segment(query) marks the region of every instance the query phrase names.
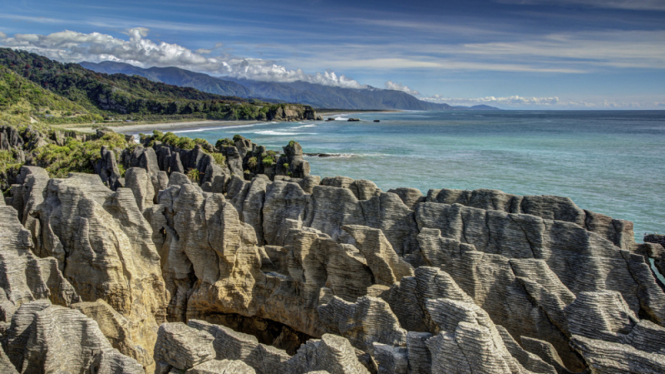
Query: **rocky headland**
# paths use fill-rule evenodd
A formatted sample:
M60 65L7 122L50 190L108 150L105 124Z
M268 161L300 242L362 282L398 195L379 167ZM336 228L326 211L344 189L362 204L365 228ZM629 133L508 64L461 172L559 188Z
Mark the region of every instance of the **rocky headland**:
M6 373L480 373L665 373L665 295L656 271L663 272L664 237L652 234L642 243L635 243L632 223L579 208L571 199L557 196L517 196L493 190L432 189L425 195L412 187L383 191L369 180L312 176L301 146L293 141L275 153L240 136L212 144L200 142L192 148L159 132L128 148L102 148L92 173L72 173L66 178L53 178L40 166L22 166L11 180L11 188L0 206L0 367ZM2 135L2 146L19 147L20 133Z

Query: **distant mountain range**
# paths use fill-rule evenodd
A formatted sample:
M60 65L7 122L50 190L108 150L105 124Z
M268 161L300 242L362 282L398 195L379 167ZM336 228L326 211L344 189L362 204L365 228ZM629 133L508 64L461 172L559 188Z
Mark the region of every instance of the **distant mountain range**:
M253 120L314 119L315 113L310 106L279 103L269 103L254 99L241 98L235 95L221 95L196 89L190 86L182 86L163 83L133 74L107 74L93 71L72 63L64 64L34 53L6 48L0 48L0 122L16 123L28 119L28 115L38 117L48 122L61 121L58 123L120 119L161 121L166 120L208 119L227 120ZM165 69L170 77L182 73L189 77L193 73L178 69ZM229 86L239 86L245 95L248 91L235 82ZM21 113L21 116L9 118L14 113Z
M160 68L154 67L145 69L124 63L106 61L101 63L81 62L80 66L97 72L109 74L119 73L129 75L137 75L153 81L184 87L192 87L204 92L226 96L234 96L244 98L258 98L265 101L271 101L295 103L310 105L316 108L341 109L390 109L413 110L446 110L450 109L481 110L497 110L495 108L484 105L469 107L452 107L447 104L439 104L427 102L401 91L379 89L371 87L364 89L357 89L327 86L299 81L287 83L277 82L268 82L226 77L224 79L173 67Z

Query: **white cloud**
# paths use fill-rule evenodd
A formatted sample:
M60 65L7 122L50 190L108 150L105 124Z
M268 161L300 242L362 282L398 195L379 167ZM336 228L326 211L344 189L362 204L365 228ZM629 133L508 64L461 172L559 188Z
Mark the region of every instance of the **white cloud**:
M595 8L610 8L619 9L642 10L665 10L665 3L661 0L501 0L498 2L525 5L570 5L587 6Z
M523 97L518 95L506 97L498 97L490 96L479 98L446 98L439 95L434 95L429 97L421 98L422 100L437 103L446 103L452 105L505 105L509 106L524 105L557 105L560 101L558 97Z
M387 81L385 84L385 89L389 90L393 90L402 91L407 93L411 95L417 96L420 95L420 92L413 90L406 86L400 83L395 83L391 81Z
M0 31L0 39L4 39L6 38L6 34Z
M146 38L149 32L147 28L140 27L126 30L129 40L118 39L110 35L95 32L88 34L65 30L47 35L29 34L16 34L1 41L0 45L34 52L59 61L68 62L90 61L94 62L105 61L123 62L143 67L157 66L162 67L174 66L189 70L256 80L285 82L302 81L325 85L352 88L365 88L355 80L331 71L313 74L306 73L299 69L293 70L263 59L245 58L229 55L209 56L205 49L194 51L179 45L164 42L156 43ZM214 48L222 47L219 42Z
M527 109L531 108L562 109L660 109L665 108L665 101L655 101L646 99L620 100L622 99L611 100L607 99L589 100L568 100L557 97L525 97L517 95L504 97L497 97L491 96L476 98L459 98L443 97L439 95L428 96L420 99L422 100L437 103L445 103L454 106L464 106L485 105L494 106L507 109L513 108L514 109L520 108Z
M652 31L611 31L550 34L536 39L512 42L497 42L465 44L459 53L488 57L516 58L517 55L524 60L531 58L548 59L559 62L622 68L654 68L661 69L665 67L665 49L661 48L665 40L665 31L660 30Z

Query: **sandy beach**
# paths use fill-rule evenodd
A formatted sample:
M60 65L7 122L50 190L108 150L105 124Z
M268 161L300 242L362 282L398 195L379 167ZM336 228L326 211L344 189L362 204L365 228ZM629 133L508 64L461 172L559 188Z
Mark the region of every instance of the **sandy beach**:
M164 131L162 132L195 128L249 125L266 121L239 120L230 121L199 120L201 121L179 122L153 123L126 123L109 125L105 127L119 133L136 133L141 132L146 133L150 133L154 130ZM329 111L317 113L317 115L321 115L325 121L328 117L343 116L352 116L353 114L368 113L401 112L397 110L365 111L356 111L352 110L344 111ZM54 125L54 127L83 132L94 133L97 129L91 124L85 125Z
M157 130L165 132L175 130L179 130L195 128L212 127L247 125L258 123L263 121L249 121L240 120L236 121L203 121L177 122L142 124L127 124L106 126L108 128L119 133L138 133L136 132L150 133L154 130ZM86 126L79 126L63 125L58 127L69 130L73 130L83 132L88 132L92 133L97 130L90 125Z

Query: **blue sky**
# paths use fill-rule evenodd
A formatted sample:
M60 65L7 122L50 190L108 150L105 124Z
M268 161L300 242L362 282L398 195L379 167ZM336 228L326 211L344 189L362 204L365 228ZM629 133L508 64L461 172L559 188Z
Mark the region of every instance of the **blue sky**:
M70 1L0 0L0 45L26 49L64 61L90 61L117 60L144 66L177 66L214 75L230 75L262 80L287 81L300 80L352 87L370 86L405 90L426 100L462 105L486 104L506 108L561 109L601 109L612 108L665 109L665 0L566 0L366 1L288 0L276 2L257 0L238 2L214 1Z

